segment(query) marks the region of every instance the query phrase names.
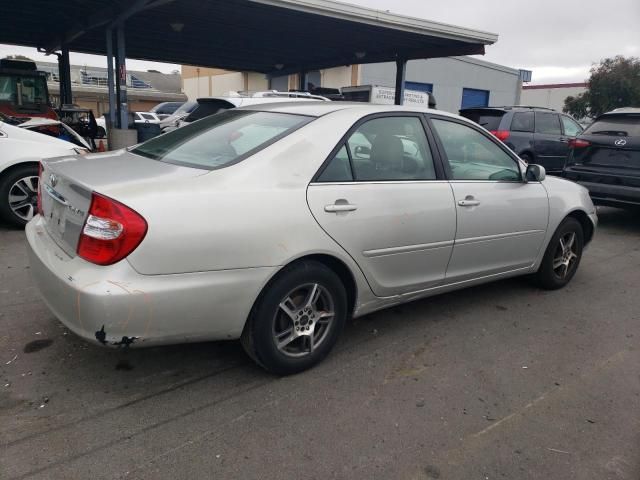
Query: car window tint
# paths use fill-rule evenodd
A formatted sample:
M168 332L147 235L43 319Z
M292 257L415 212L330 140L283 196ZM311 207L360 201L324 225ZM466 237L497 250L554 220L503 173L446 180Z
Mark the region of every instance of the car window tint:
M515 160L484 135L476 130L462 124L440 119L431 119L434 127L443 145L453 180L488 180L521 181L521 173Z
M633 116L629 115L625 116L608 115L597 120L584 131L584 134L593 135L629 136L634 137L640 137L640 116Z
M347 142L356 181L432 180L436 179L434 164L422 123L418 117L399 117L395 116L370 120L361 125L350 137Z
M535 132L543 134L561 135L561 130L560 126L559 115L552 113L535 112Z
M534 112L517 112L514 113L511 125L511 131L520 132L534 132Z
M565 116L561 116L561 120L563 125L564 130L564 134L568 136L575 136L582 132L582 127L576 122L570 118Z
M249 155L253 154L308 122L312 121L312 117L280 113L234 110L230 110L206 118L147 141L132 150L133 153L161 161L199 168L210 169L219 168L236 162Z
M459 113L464 117L465 117L477 123L488 130L498 130L503 116L504 116L505 112L497 111L475 110L463 110Z
M318 182L339 182L352 181L353 178L349 161L349 157L346 146L343 146L335 155L318 178Z

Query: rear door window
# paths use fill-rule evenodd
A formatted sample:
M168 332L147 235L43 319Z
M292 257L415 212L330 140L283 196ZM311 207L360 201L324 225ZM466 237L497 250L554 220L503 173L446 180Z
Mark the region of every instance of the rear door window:
M513 117L510 130L516 132L534 132L534 112L515 112Z
M597 120L584 131L584 134L591 135L600 135L621 136L640 137L640 116L609 116Z
M561 135L561 129L559 115L555 113L535 112L535 132L540 134Z
M499 129L500 123L505 113L497 110L493 111L479 110L464 110L460 112L461 116L469 119L480 125L490 131Z
M564 134L567 136L576 136L582 132L582 127L576 122L570 118L562 114L561 118L564 130Z
M217 169L236 163L257 152L313 120L313 117L272 112L230 110L204 119L160 136L154 138L133 149L132 153L164 162L206 169Z

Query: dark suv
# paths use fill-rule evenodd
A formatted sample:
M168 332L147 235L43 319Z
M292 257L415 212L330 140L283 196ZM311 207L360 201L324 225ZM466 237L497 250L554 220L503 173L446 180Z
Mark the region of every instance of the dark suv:
M622 207L640 206L640 108L620 108L599 116L583 133L569 143L571 148L562 176L579 183L589 189L594 204Z
M561 173L569 150L569 141L584 130L572 117L552 110L540 107L514 106L511 107L480 107L470 108L459 110L461 115L481 125L502 141L525 161L541 165L550 173Z

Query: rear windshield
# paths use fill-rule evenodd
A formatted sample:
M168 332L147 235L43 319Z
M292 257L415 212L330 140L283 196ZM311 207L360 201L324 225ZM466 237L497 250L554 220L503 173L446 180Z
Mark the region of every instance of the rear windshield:
M505 112L495 111L490 111L470 110L464 111L464 110L460 112L461 116L469 119L475 122L483 127L488 130L498 130L502 118Z
M136 147L132 152L142 156L165 162L197 168L214 169L225 167L256 153L270 144L282 138L298 128L313 120L313 117L280 113L239 110L229 110L183 127L152 139Z
M600 135L623 136L640 137L640 116L635 116L627 115L625 116L607 116L597 120L586 129L582 134L589 135Z

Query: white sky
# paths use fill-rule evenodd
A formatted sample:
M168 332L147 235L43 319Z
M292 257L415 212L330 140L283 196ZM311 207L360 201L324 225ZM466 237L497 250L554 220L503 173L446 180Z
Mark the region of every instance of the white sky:
M497 44L487 47L486 60L515 68L525 68L533 71L533 83L582 81L588 77L590 66L604 58L617 55L640 56L640 0L609 0L605 2L590 0L448 0L438 2L426 0L348 0L351 3L401 14L497 33L499 37ZM21 54L37 60L55 61L55 57L45 57L34 49L0 44L0 58L12 54ZM133 60L128 60L128 70L154 69L167 73L179 69L179 65ZM107 61L101 56L71 53L71 62L76 65L105 66Z

